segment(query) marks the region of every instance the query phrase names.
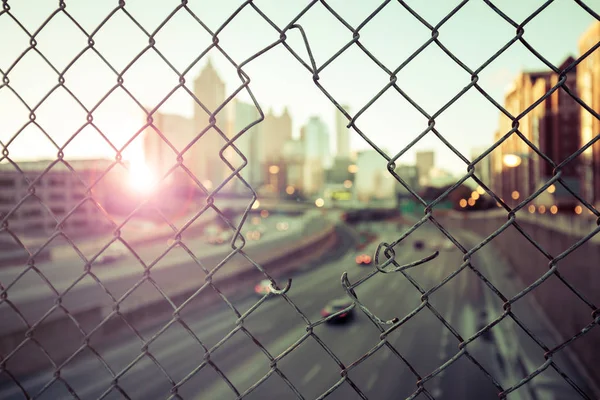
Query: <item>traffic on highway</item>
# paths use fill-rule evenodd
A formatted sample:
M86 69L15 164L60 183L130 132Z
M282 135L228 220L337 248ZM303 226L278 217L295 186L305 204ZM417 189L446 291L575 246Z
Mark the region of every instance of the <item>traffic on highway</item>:
M60 379L54 379L52 367L14 377L31 396L41 391L40 399L61 399L69 395L66 384L82 399L121 399L124 393L131 399L179 398L192 399L272 399L305 398L352 399L356 398L389 399L407 398L424 390L437 399L492 399L498 396L498 384L513 382L519 375L518 365L528 368L544 361L544 354L520 331L511 326L498 327L469 343L468 354L461 356L460 342L472 336L502 312L502 303L469 268L463 270L438 289L439 284L463 264L463 254L432 225L423 225L394 248L398 264L407 264L437 253L437 257L414 268L392 273L379 273L373 257L380 241L390 243L399 237L399 229L406 230L412 223L399 224L386 221L350 224L341 220L339 213L331 212L325 217L335 222L336 245L289 268L278 265L263 265L276 280L277 288L258 270L237 283L226 299L218 299L179 316L160 319L138 331L134 329L107 344L87 349L61 367ZM517 391L522 398L568 398L573 389L558 376L547 375L537 394L528 389ZM473 263L483 270L508 268L496 255L484 249L475 256ZM0 399L24 399L20 387L3 375L0 382ZM277 228L284 222L290 227L299 220L287 217L262 221L265 237L286 232ZM250 220L246 232L256 231L257 225ZM557 392L566 397L535 397ZM524 310L528 321L536 319L531 311ZM202 295L218 297L218 293L211 289ZM584 388L586 383L573 371L573 375ZM569 370L568 360L556 360ZM438 367L452 361L451 365L439 372ZM349 290L346 284L362 282ZM422 295L431 290L425 302ZM202 236L196 244L206 243Z

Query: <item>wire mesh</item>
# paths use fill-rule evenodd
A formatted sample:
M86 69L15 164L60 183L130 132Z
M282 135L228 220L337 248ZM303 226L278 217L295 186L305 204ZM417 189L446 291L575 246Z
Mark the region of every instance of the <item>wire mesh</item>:
M600 323L599 309L561 275L558 264L595 236L600 228L596 227L559 255L551 256L528 234L519 221L516 213L553 185L561 185L600 221L600 213L591 203L569 188L563 179L562 170L599 139L599 134L558 165L547 156L519 130L520 121L538 105L558 91L564 91L596 119L600 119L598 112L580 99L575 90L567 85L567 74L599 47L598 43L563 69L559 69L528 43L524 36L527 25L554 1L548 0L520 23L514 21L489 0L482 1L516 31L514 37L476 69L471 69L444 46L440 28L458 12L469 0L462 1L435 26L429 23L404 1L396 1L431 33L431 38L396 68L391 70L378 60L361 41L361 32L392 0L384 1L356 27L350 24L324 0L311 0L285 27L279 27L253 0L244 1L217 30L212 30L183 0L153 32L147 31L128 10L126 1L120 0L93 32L87 31L69 12L68 1L59 1L56 9L35 32L28 31L12 13L8 0L3 0L0 18L12 19L29 38L29 45L2 74L1 91L11 91L29 111L29 121L6 143L2 143L2 161L10 163L26 180L29 192L3 217L1 231L11 236L28 254L29 262L12 282L0 282L0 304L11 309L21 320L24 333L10 352L0 355L0 373L10 380L26 398L38 398L56 382L62 383L73 398L79 398L77 392L61 374L62 370L83 351L91 351L112 377L100 398L104 398L115 392L130 398L118 380L143 359L149 359L168 380L171 387L170 399L180 397L178 390L203 369L212 369L229 388L236 398L244 398L260 386L273 374L280 376L297 398L305 398L301 392L278 366L279 362L297 349L310 338L314 339L339 367L340 379L317 398L325 398L345 384L353 389L361 399L368 397L348 374L384 346L414 374L415 386L411 399L421 396L434 400L434 394L425 385L460 359L466 359L483 372L482 376L494 385L500 398L505 398L547 369L553 369L583 398L591 398L553 359ZM244 250L245 241L240 231L258 195L240 173L249 161L236 146L236 141L250 129L264 120L265 116L250 87L250 78L244 70L247 64L278 46L284 48L312 75L314 84L348 120L348 125L386 160L388 172L425 208L422 218L392 243L380 243L374 257L375 266L369 274L353 283L345 272L340 282L352 305L320 320L310 320L287 294L293 287L291 280L281 290L264 268L249 257ZM179 89L185 90L206 113L208 124L191 143L177 153L177 161L159 178L163 182L177 170L183 170L205 195L206 204L180 229L155 204L150 206L172 230L173 243L150 262L143 260L121 235L122 228L152 199L146 198L121 222L116 222L106 211L103 216L110 221L115 236L91 257L86 257L71 236L64 231L63 224L77 207L86 202L91 202L104 211L91 193L104 174L91 183L81 180L87 195L63 218L55 218L56 228L36 252L32 252L11 228L9 219L29 199L36 198L35 185L57 165L62 165L75 175L76 171L64 157L64 146L58 146L36 121L36 110L59 88L66 90L87 113L87 123L71 136L71 141L88 125L94 127L112 147L116 155L113 163L105 168L105 173L115 167L130 168L122 159L122 152L147 128L153 129L164 143L174 149L170 138L154 125L154 115L171 94ZM518 115L513 115L478 84L479 74L518 41L559 77L556 84ZM552 277L556 277L576 296L584 302L591 312L589 323L574 336L552 348L541 341L511 310L514 304ZM552 166L553 176L542 186L515 206L510 206L475 174L476 165L513 136L517 136L532 150ZM436 119L467 92L477 90L502 114L512 121L512 129L472 162L457 150L436 128ZM548 259L548 271L514 296L506 296L475 266L473 255L511 226L517 230ZM467 179L475 180L506 212L507 221L473 248L466 248L443 226L445 222L434 216L434 209ZM433 113L428 113L397 85L397 74L429 46L436 46L471 76L471 81L449 101ZM429 297L466 269L471 270L503 303L504 312L469 337L463 337L429 301ZM519 381L499 382L469 351L469 347L502 321L511 319L536 343L546 360L535 369L524 373ZM396 171L396 162L428 133L435 135L464 163L467 172L460 180L433 201L427 203ZM359 127L359 118L387 91L396 91L427 119L429 125L409 145L394 155L385 154ZM353 116L347 112L321 83L320 76L334 61L351 48L358 48L389 77L389 82ZM387 338L390 334L427 309L440 322L439 329L447 329L459 344L458 352L433 371L417 371ZM462 265L427 291L408 271L434 259L439 252L404 265L397 259L395 248L427 221L433 224L464 254ZM318 336L314 328L354 309L362 311L380 333L377 343L365 354L347 366ZM281 296L305 324L306 332L280 354L272 354L245 325L245 321L272 296ZM404 317L385 320L373 313L356 294L355 289L377 274L400 273L414 288L421 304ZM203 104L186 85L185 74L210 51L219 51L236 70L241 84L224 102L213 109ZM176 13L187 13L212 37L212 43L184 70L176 69L155 45L155 37ZM155 52L179 78L179 83L154 109L146 110L128 89L122 76L147 52ZM244 391L240 390L210 357L239 332L245 334L270 362L268 373ZM211 270L198 261L181 237L193 222L210 209L219 215L234 232L230 253ZM241 313L213 281L213 277L235 256L242 256L271 282L271 291L246 311ZM275 30L279 38L241 62L235 62L219 44L219 35L237 15L245 9L251 9ZM124 92L146 113L146 124L121 147L115 146L94 122L94 112L110 94L118 89ZM182 310L199 295L212 290L221 297L236 318L230 332L214 345L205 344L181 316ZM152 277L155 266L173 247L184 247L204 274L204 282L198 284L193 294L178 306ZM94 37L116 13L122 13L147 37L148 43L121 72L110 63L96 47ZM114 74L117 83L94 107L85 107L70 90L64 73L87 52L94 52ZM203 360L182 379L175 379L151 352L150 347L170 327L176 324L184 328L202 350ZM88 38L88 43L63 71L55 67L37 45L37 34L58 14L65 16ZM123 302L145 282L155 287L172 309L172 318L149 338L145 338L128 320L120 308ZM316 4L321 4L348 32L350 41L319 66L315 60L310 42L300 20ZM114 295L95 273L92 264L114 242L123 243L144 269L141 278L120 296ZM90 342L90 338L114 317L121 319L140 341L141 351L129 364L118 370L112 369ZM28 52L36 52L58 76L58 82L35 107L27 103L11 85L10 72ZM8 146L30 124L36 125L56 147L57 158L34 179L30 179L11 157ZM86 266L81 275L73 277L72 284L62 289L56 288L34 262L43 249L59 236L67 240ZM213 188L207 188L183 162L191 147L210 130L215 130L224 142L219 151L219 159L230 171L229 176ZM86 329L62 302L72 289L87 276L93 279L111 299L113 309L94 327ZM70 318L81 335L81 346L62 362L56 362L35 335L48 317L58 310ZM25 274L36 273L52 292L55 302L46 305L44 315L30 323L11 299L11 289ZM11 359L18 358L19 349L32 344L37 346L51 364L52 375L35 394L24 386L6 365ZM241 91L246 91L259 111L259 118L229 138L217 121L218 115ZM232 179L241 182L251 194L240 223L235 225L215 203L215 197ZM309 59L309 63L286 42L293 31L300 32ZM225 156L227 149L234 151L243 161L236 169ZM573 1L599 22L600 16L582 1Z

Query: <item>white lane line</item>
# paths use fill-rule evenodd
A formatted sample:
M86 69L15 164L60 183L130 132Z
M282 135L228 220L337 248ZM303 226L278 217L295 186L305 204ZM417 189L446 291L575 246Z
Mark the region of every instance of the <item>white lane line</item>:
M378 378L378 374L373 374L369 379L366 386L367 390L371 390L372 388L376 382Z
M309 382L318 374L321 369L322 368L320 364L315 364L308 372L304 377L302 381L302 384L306 384Z

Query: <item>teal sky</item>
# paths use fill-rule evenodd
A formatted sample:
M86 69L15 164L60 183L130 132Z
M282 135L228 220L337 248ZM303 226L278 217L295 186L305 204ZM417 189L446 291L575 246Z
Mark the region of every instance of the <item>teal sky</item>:
M244 70L252 80L250 86L264 111L271 108L278 113L287 105L292 115L295 135L311 115L320 115L330 128L333 136L335 108L313 83L311 74L280 44L246 65ZM458 58L474 71L515 35L515 30L481 0L470 0L440 29L439 40ZM428 113L433 114L470 82L470 76L433 43L398 74L398 85ZM395 1L391 2L360 30L360 42L382 63L392 71L432 36L430 30ZM595 19L570 0L556 0L525 27L525 39L554 65L558 65L569 55L578 56L577 40ZM389 82L389 77L354 44L320 73L320 82L338 102L349 105L354 115ZM391 89L357 120L357 126L377 144L391 153L397 153L427 127L427 120L397 93ZM436 128L469 159L471 147L490 145L500 116L498 110L475 90L471 90L436 120ZM211 37L183 8L156 34L156 47L181 73L211 42ZM233 60L240 63L278 39L280 35L247 5L219 35L219 43ZM150 49L123 75L124 85L143 105L155 106L177 85L179 77ZM119 72L148 44L148 39L123 11L118 11L94 37L95 47ZM62 13L58 13L36 36L37 47L60 72L87 46L87 37ZM65 85L90 109L116 82L116 75L94 54L89 50L65 72ZM305 30L318 67L352 39L352 34L318 2L298 22ZM61 146L85 121L86 114L64 89L58 89L36 110L36 120ZM520 43L516 43L480 73L480 85L500 103L505 89L519 71L545 69L544 65ZM94 121L118 148L143 124L139 109L120 89L111 95L94 114ZM33 108L57 82L57 74L31 50L8 74L11 86ZM6 15L0 15L0 69L5 72L19 55L29 46L29 37ZM10 155L16 159L52 158L57 151L38 129L30 125L9 147ZM0 140L5 144L28 120L28 111L6 87L0 90ZM162 0L127 0L125 8L150 33L181 3ZM66 0L66 9L89 34L117 5L117 1ZM92 128L88 126L65 149L66 158L113 157L115 153ZM31 33L58 7L56 1L9 1L11 12ZM188 7L211 29L216 30L243 1L190 1ZM255 0L254 4L282 29L310 2L295 0ZM332 0L327 2L354 28L382 3L374 0ZM406 2L431 25L435 25L461 2L444 0ZM437 165L455 172L465 172L467 167L430 133L414 149L435 149ZM497 0L493 3L518 24L545 2L530 0ZM227 85L227 93L233 93L240 83L235 70L217 50L208 53ZM193 112L192 100L180 89L161 107L162 111L191 116ZM287 43L308 62L308 57L298 29L288 33ZM205 56L185 75L189 86L207 60ZM370 146L352 131L352 147L359 150ZM408 152L399 162L414 162L414 152ZM590 7L600 14L600 3L588 1ZM250 100L246 93L239 93L239 99Z

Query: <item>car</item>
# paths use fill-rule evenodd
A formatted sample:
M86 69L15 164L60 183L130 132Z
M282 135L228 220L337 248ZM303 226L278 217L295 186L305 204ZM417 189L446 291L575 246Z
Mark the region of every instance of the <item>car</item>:
M94 263L98 265L103 265L112 263L118 260L126 255L126 247L120 243L114 243L108 247L105 251L97 257Z
M118 260L120 258L118 255L114 254L102 254L97 258L95 263L101 265L109 264L114 262Z
M425 245L423 241L421 240L415 240L413 244L413 246L416 250L420 250L424 249Z
M355 260L358 265L370 265L372 261L372 260L371 256L368 255L363 253L363 254L358 255Z
M227 231L223 231L217 234L212 234L207 237L207 243L215 245L221 245L227 243L231 241L232 237L231 233Z
M335 299L326 304L324 308L321 311L321 317L325 318L329 317L334 314L348 308L353 304L352 300L345 298L338 298L340 299ZM333 323L340 322L344 322L348 320L353 317L353 309L351 309L346 312L340 314L328 321L328 322Z
M247 232L246 237L250 240L258 241L261 237L262 236L260 231L256 230L251 230Z
M256 284L254 289L256 294L263 296L271 292L271 281L267 279L265 279Z

